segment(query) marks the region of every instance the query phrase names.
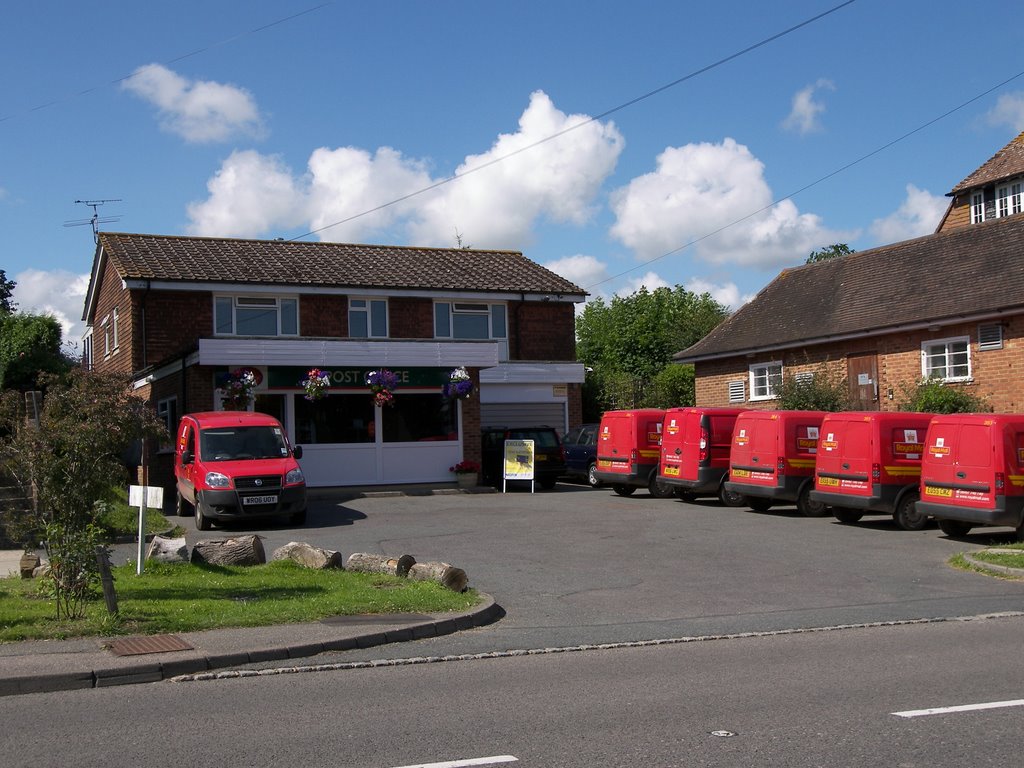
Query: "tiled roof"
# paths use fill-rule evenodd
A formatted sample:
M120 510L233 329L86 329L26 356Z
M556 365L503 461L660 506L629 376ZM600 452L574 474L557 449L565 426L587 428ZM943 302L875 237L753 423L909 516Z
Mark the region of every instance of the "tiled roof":
M967 189L982 186L1018 175L1024 174L1024 131L1012 140L985 163L952 189L950 196Z
M251 240L100 232L99 249L111 262L121 278L160 281L253 283L296 286L410 290L494 292L538 292L585 296L585 290L516 252L386 246L274 240Z
M846 335L879 334L910 325L937 322L986 313L1024 312L1024 215L1009 217L851 254L840 258L785 270L753 299L696 344L674 356L680 362L743 354L761 349L791 347L821 343Z

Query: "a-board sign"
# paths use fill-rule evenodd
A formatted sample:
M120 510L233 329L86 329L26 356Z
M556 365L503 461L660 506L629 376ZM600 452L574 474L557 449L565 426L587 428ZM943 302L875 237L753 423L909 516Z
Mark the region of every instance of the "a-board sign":
M534 440L530 439L513 439L504 441L504 463L503 475L505 480L534 480L535 461Z

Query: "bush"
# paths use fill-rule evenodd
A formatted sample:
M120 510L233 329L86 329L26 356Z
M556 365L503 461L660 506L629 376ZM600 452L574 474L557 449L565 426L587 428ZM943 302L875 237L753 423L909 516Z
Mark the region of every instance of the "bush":
M777 390L779 408L783 410L805 410L833 412L847 410L849 406L849 391L847 379L825 363L821 363L813 372L811 376L798 379L791 373L785 375Z
M920 379L914 386L903 388L901 401L898 406L900 411L911 411L940 414L983 412L991 412L992 408L985 399L971 394L956 386L948 385L938 378Z

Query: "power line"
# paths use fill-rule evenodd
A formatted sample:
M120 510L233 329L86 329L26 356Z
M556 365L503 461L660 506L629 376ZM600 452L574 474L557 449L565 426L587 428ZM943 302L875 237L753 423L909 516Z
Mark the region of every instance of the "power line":
M678 247L658 256L640 263L635 266L587 286L585 290L599 286L654 263L712 237L732 227L769 210L778 204L794 197L888 149L1003 87L1024 75L1023 70L950 109L880 146L782 197L775 199L770 203L714 230L697 237Z
M246 37L275 27L333 4L332 0L298 12L244 32L233 35L227 38L159 63L166 65L173 64L204 53ZM134 72L103 84L94 86L70 95L37 105L9 115L0 116L0 123L70 101L109 86L116 85L132 78Z
M414 191L369 209L289 239L299 240L377 212L448 184L471 174L485 169L568 134L643 101L769 44L834 13L851 4L857 0L846 0L840 4L759 41L747 47L700 68L644 94L520 148L468 169L459 174L454 174Z

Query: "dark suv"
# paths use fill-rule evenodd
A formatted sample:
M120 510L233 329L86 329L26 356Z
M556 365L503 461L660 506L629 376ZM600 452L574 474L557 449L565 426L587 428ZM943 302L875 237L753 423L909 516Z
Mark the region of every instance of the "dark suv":
M504 444L506 440L534 440L534 479L542 488L549 489L554 487L558 478L566 473L566 466L562 443L555 428L547 426L534 427L491 427L482 429L482 481L486 484L501 487L504 474Z

